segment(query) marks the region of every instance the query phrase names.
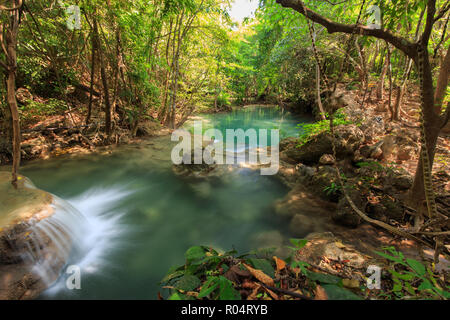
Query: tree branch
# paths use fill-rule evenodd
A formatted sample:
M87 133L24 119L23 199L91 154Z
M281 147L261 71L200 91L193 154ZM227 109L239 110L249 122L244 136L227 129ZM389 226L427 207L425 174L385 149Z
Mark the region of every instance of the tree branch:
M394 35L390 31L381 29L373 29L363 25L347 24L343 24L332 21L304 6L301 0L275 0L284 7L291 8L302 14L307 18L325 27L329 34L339 32L350 34L357 33L366 36L372 36L376 38L385 40L403 52L409 57L414 60L416 60L417 56L416 44L413 43L404 38ZM435 3L436 0L429 0Z
M448 0L447 1L445 5L444 5L434 19L435 22L442 18L446 13L449 9L450 11L450 1Z
M13 11L18 10L22 7L23 3L23 0L19 0L19 2L17 6L16 7L12 7L10 8L3 5L0 5L0 10L9 11Z
M427 15L425 28L421 38L423 45L427 46L431 34L432 28L435 22L434 15L435 17L436 7L436 0L428 0L427 9Z

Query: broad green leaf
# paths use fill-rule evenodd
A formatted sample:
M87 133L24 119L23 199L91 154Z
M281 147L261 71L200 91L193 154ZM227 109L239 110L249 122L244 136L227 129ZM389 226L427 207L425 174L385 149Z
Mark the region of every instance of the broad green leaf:
M426 279L419 285L418 290L421 291L429 289L433 289L433 285L432 284L429 280Z
M241 297L238 291L235 290L231 281L226 278L220 275L219 280L219 284L220 288L219 299L222 300L241 300Z
M319 273L312 272L308 272L307 277L312 280L315 281L325 284L337 284L341 283L341 278L332 275Z
M215 290L219 285L219 278L217 277L212 277L204 283L200 292L198 296L198 298L202 298L207 296Z
M199 278L193 275L185 275L176 283L175 288L185 291L190 291L194 290L200 286L201 282Z
M399 264L405 265L402 258L398 257L391 256L382 252L375 251L375 253L376 253L384 258Z
M169 274L165 276L165 278L160 282L165 283L166 283L172 280L182 276L184 275L184 271L176 271L174 272Z
M204 258L206 255L205 251L202 247L198 246L195 246L190 248L186 251L185 256L186 260L190 262L196 260Z
M290 241L297 249L301 249L302 248L307 244L308 240L304 239L299 239L291 238Z
M420 262L416 260L412 259L406 259L406 261L413 271L417 273L417 274L421 276L425 275L426 271L426 269L424 265Z
M339 286L330 284L327 284L322 286L325 290L327 294L329 300L362 300L362 298L350 291Z
M262 271L269 276L273 278L275 274L275 271L272 265L268 260L264 259L249 258L248 260L249 262L254 268Z

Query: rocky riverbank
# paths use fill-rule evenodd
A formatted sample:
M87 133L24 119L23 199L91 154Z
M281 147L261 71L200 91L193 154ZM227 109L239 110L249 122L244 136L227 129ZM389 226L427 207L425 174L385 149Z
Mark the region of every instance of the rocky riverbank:
M353 95L343 95L340 106L351 123L336 127L336 147L337 163L347 192L358 208L372 218L400 228L413 228L415 211L407 205L408 192L413 182L411 162L416 161L419 148L419 130L410 130L400 123L388 122L382 114L377 114L376 109L359 110L358 102ZM398 240L395 236L364 222L350 206L338 181L336 171L333 166L332 137L330 132L324 131L303 142L296 138L284 139L280 144L280 170L278 176L291 190L287 196L275 204L275 212L289 221L291 232L300 237L317 237L317 233L331 232L342 241L353 246L366 255L373 255L373 250L388 245L395 245L399 249L415 256L426 257L416 243L404 240ZM435 167L434 179L436 184L438 209L443 216L450 218L449 174L441 164ZM445 138L438 147L438 154L445 149ZM448 271L449 262L441 258ZM446 223L445 230L450 230L450 223ZM449 249L448 237L444 242ZM428 260L432 257L428 250Z

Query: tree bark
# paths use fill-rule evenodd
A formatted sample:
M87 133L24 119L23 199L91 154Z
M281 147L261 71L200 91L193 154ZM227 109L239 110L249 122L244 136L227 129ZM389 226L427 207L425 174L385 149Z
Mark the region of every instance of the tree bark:
M383 98L384 88L385 77L387 73L388 67L388 60L386 56L385 58L381 74L379 78L379 79L376 90L376 96L378 100L381 100Z
M94 17L94 32L96 40L96 45L98 50L98 54L100 63L100 68L103 87L105 104L105 109L104 107L105 115L105 132L109 139L111 132L111 105L109 95L109 89L104 60L98 31L98 27L96 19Z
M19 30L20 18L20 11L23 4L22 0L10 0L10 8L2 8L0 9L9 11L9 23L2 26L0 32L0 41L5 50L6 62L1 64L6 71L7 100L11 117L13 133L12 140L13 155L12 176L12 185L17 189L18 171L20 165L21 155L21 142L20 121L16 96L16 80L17 58L17 38ZM3 34L5 34L5 39L3 39Z
M95 73L96 61L96 55L95 55L97 50L96 46L97 42L96 40L96 36L93 31L92 36L92 42L91 63L91 76L89 92L89 97L88 110L85 122L87 126L89 124L92 112L92 107L94 91Z

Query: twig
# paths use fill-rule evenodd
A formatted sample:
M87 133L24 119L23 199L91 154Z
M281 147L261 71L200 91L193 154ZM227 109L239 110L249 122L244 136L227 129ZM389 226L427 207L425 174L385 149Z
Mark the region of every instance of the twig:
M312 298L301 294L284 289L279 288L270 286L263 283L261 283L262 286L272 291L288 295L305 300L312 300Z

